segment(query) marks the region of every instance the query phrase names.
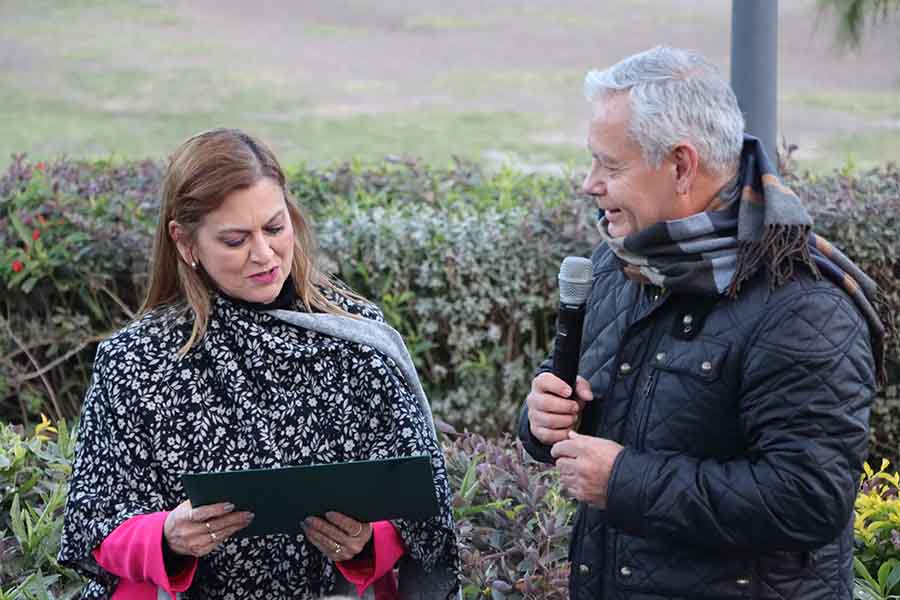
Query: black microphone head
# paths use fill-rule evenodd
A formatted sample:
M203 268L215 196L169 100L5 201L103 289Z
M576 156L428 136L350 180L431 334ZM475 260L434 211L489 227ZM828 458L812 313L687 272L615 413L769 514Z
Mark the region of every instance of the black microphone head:
M580 305L585 303L590 292L592 284L592 263L588 258L569 256L563 260L558 277L559 281L560 299L562 304Z

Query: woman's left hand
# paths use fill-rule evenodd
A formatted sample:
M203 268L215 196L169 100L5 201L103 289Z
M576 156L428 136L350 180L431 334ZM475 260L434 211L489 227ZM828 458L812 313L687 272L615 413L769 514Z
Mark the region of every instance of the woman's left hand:
M309 517L304 522L304 529L307 539L328 557L335 562L353 559L361 552L373 535L372 524L359 522L340 513L334 512L327 512L324 519L319 517Z

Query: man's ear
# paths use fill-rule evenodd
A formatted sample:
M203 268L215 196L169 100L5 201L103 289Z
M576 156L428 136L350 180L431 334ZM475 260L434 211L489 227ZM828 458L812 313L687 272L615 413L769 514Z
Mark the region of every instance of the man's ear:
M699 172L699 155L695 147L691 143L683 142L675 146L671 153L672 160L675 170L675 177L676 191L680 196L689 193Z
M186 264L193 266L195 260L193 256L192 245L188 243L188 237L186 230L178 223L174 219L168 222L168 234L175 244L179 253Z

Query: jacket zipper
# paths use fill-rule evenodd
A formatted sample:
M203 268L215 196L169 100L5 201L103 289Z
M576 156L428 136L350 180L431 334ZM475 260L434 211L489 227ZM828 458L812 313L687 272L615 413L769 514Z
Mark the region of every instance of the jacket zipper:
M643 408L636 433L635 445L638 450L644 450L644 441L645 431L649 418L650 411L652 404L652 396L657 378L658 370L650 366L651 372L644 386L642 394Z
M650 372L641 394L641 413L635 433L635 446L639 451L644 449L644 441L645 431L649 418L650 411L652 403L651 399L655 386L658 371L651 365L647 365ZM648 317L657 307L661 305L660 299L666 294L666 290L661 288L654 290L655 294L651 296L651 301L645 313L639 320Z
M642 314L640 302L636 303L633 321L629 324L624 333L621 340L622 344L629 336L636 325L642 321L664 304L670 294L669 291L663 288L660 293L650 304ZM611 378L603 397L607 398L611 397L612 390L617 381L617 375L621 362L621 357L617 351ZM597 414L598 422L596 432L601 435L605 433L602 428L602 418ZM655 371L652 373L647 385L649 388L655 378ZM635 441L643 450L643 441L639 438ZM645 394L648 395L653 391L645 386ZM639 425L639 434L641 427L640 422Z

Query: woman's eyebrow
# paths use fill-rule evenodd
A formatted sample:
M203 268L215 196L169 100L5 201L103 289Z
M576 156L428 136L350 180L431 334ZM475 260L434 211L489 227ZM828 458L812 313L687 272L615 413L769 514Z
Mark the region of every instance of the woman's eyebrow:
M226 227L218 231L219 235L223 234L236 233L250 233L251 231L247 229L239 227ZM264 226L268 226L280 216L283 214L284 209L279 209L274 215L267 220Z

